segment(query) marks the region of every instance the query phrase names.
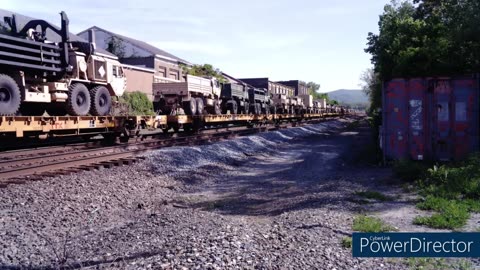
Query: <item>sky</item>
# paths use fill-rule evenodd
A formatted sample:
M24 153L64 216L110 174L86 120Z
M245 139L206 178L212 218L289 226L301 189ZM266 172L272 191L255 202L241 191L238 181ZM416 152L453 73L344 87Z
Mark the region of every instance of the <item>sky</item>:
M312 81L321 85L320 92L327 92L339 89L359 89L361 73L371 67L370 56L364 52L368 32L378 33L378 19L389 0L371 0L367 1L349 0L245 0L241 1L197 0L168 1L162 0L64 0L60 1L46 0L2 0L2 8L59 25L60 21L59 11L65 11L70 19L70 31L75 34L95 25L109 31L145 41L192 63L201 64L208 63L228 74L238 78L257 77L268 77L272 80L295 80Z

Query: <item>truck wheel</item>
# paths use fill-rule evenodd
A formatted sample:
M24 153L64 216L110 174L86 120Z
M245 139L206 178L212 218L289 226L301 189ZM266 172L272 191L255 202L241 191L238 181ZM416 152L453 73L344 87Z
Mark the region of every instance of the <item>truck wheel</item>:
M197 107L197 114L199 115L203 115L204 113L204 103L202 98L195 98Z
M277 108L274 106L271 107L271 112L272 114L276 114L277 112Z
M67 113L74 116L83 116L87 115L90 109L90 95L88 90L86 86L80 83L75 83L69 86L68 97L66 104Z
M183 108L186 114L189 115L195 115L197 112L197 104L195 99L193 98L192 98L188 101L183 102Z
M229 109L231 114L233 115L237 114L238 110L238 107L236 101L232 100L228 105L229 105Z
M244 102L243 113L245 114L249 114L249 110L250 112L249 107L250 106L248 102Z
M12 115L16 114L20 106L21 100L21 94L18 86L16 82L9 76L4 74L0 74L0 115Z
M160 101L154 101L153 104L153 108L155 113L158 114L168 114L165 109L166 105L166 101L163 99L158 100Z
M220 106L220 102L218 100L214 100L213 106L214 108L213 107L214 114L218 115L222 114L221 108Z
M91 99L90 97L91 103L91 114L95 116L102 116L107 115L110 111L112 103L110 94L107 88L103 86L97 86L90 91Z
M254 114L254 115L258 114L257 109L258 111L258 107L256 103L252 104L251 107L252 114Z

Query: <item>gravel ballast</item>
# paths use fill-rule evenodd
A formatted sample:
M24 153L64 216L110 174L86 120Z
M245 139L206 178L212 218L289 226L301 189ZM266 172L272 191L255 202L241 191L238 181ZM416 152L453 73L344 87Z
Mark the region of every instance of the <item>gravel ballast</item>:
M362 145L370 134L364 130L343 130L353 120L339 119L317 124L238 138L209 145L167 148L147 153L145 160L130 166L79 173L0 189L0 268L19 269L29 267L52 268L65 267L101 269L276 269L401 269L404 265L381 259L353 259L350 250L341 247L341 238L351 235L351 222L359 205L348 201L353 191L371 186L377 180L389 176L386 170L355 165L360 157Z

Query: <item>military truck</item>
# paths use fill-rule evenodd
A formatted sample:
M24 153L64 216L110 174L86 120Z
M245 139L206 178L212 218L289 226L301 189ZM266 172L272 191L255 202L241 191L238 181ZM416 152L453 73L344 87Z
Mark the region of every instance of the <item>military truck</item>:
M154 83L153 84L154 103L153 103L155 111L164 114L176 115L179 114L193 115L214 114L222 114L220 97L221 93L221 86L218 80L213 77L206 78L190 75L186 75L186 82Z
M300 97L296 96L292 96L287 98L290 100L290 113L295 114L300 114L304 113L304 108L303 101Z
M273 106L275 107L276 111L276 113L283 114L288 114L290 109L290 99L287 98L287 95L281 94L273 94L272 97Z
M0 115L15 115L19 113L26 115L42 114L46 109L51 109L56 113L67 113L74 116L83 116L89 114L99 116L109 114L112 103L112 97L121 96L126 89L126 79L121 65L113 56L109 58L102 54L97 54L94 44L81 41L71 41L69 34L69 21L66 13L62 11L60 29L43 20L30 20L22 28L18 29L15 15L5 17L0 33ZM60 43L47 39L47 30L49 35L58 35L61 39Z
M244 114L248 114L250 105L249 101L249 97L246 85L244 85L233 83L229 83L225 85L224 83L221 91L222 111L223 114L228 114L226 113L235 114L240 113Z
M303 109L304 113L313 113L314 111L313 96L309 94L304 94L298 96L302 101L303 105Z
M266 114L275 113L274 111L273 113L274 108L272 105L272 99L271 101L270 96L267 91L267 90L268 89L251 87L248 91L249 97L250 108L249 113L256 114Z

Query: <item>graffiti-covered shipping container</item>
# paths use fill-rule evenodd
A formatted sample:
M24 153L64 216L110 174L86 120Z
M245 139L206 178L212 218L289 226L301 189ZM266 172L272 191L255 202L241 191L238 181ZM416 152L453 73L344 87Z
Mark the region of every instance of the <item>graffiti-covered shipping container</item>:
M395 79L385 83L383 91L383 121L381 131L381 145L386 159L441 160L459 160L471 153L479 150L479 84L478 77L472 77L405 79Z

